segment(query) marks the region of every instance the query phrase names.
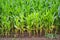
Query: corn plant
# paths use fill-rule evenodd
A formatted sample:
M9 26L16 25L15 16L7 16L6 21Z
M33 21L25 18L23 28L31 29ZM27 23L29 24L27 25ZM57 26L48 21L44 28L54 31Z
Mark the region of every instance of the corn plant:
M30 34L32 30L33 26L32 28L33 22L33 18L32 20L33 15L31 14L32 15L28 15L26 18L27 27L26 27L29 34L30 37L31 35ZM34 30L34 29L33 28L33 30Z
M36 31L36 32L38 36L39 24L39 13L34 13L33 15L34 17L33 21L34 21L33 25L35 26L33 26Z

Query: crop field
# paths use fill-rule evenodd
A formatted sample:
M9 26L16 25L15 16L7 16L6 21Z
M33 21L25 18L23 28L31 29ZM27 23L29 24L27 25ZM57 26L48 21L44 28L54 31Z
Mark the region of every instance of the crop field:
M26 37L24 36L29 37L33 37L31 36L38 37L39 36L40 37L44 36L48 38L53 38L57 37L58 33L60 36L60 0L0 0L0 37Z

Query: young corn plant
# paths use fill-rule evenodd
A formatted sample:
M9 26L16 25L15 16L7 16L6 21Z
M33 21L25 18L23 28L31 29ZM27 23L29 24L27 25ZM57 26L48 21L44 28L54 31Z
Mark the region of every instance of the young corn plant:
M3 34L4 32L4 35L9 35L10 29L11 29L10 26L10 20L9 22L7 16L3 15L5 16L2 16L2 21L1 19L2 23L2 32L4 30Z
M39 13L35 13L33 14L34 18L33 21L34 21L33 25L35 25L33 27L35 28L37 35L38 36L39 24Z
M56 28L58 27L54 26L55 14L54 12L52 15L51 11L47 10L49 11L46 11L46 15L44 16L45 18L44 17L45 27L46 29L45 34L48 34L46 33L50 34L54 32L55 34L56 32Z
M20 16L21 20L21 24L20 22L21 28L21 32L24 37L24 35L23 34L25 30L25 24L24 26L25 21L24 18L25 20L24 14L21 14Z
M27 27L27 31L29 34L29 38L31 35L31 31L34 30L33 27L33 15L31 14L32 15L28 15L26 18L26 22L27 26L26 29Z
M44 26L43 21L44 23L43 19L44 17L42 13L40 13L39 16L39 26L40 24L39 28L40 32L40 36L43 35L42 33L44 29Z
M13 36L15 37L18 35L15 35L19 33L18 32L20 29L20 18L17 16L15 16L14 19L14 23L15 31L14 29L15 33L17 33Z

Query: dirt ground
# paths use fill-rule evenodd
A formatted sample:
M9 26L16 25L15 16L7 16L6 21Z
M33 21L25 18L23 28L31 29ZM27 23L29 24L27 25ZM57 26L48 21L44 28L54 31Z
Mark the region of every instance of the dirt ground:
M40 37L31 37L29 38L25 37L23 38L0 38L0 40L60 40L60 37L54 38L55 39L50 38Z
M60 39L55 39L43 38L0 38L0 40L60 40Z
M25 37L27 36L23 37L4 37L6 36L2 37L1 35L0 40L3 40L60 40L60 35L58 35L57 38L53 38L53 39L52 38L48 38L44 37L45 36L39 37L35 36L34 38L34 36L28 37L29 36ZM12 34L11 36L13 36Z

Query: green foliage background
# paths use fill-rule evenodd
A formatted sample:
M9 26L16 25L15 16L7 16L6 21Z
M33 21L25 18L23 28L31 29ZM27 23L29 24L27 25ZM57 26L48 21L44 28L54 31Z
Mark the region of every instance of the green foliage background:
M52 26L55 26L53 27L57 28L58 31L60 29L60 0L0 0L0 34L9 33L10 33L10 30L15 28L17 30L25 31L26 29L30 31L34 29L38 30L36 31L41 30L42 32L42 27L45 31L46 33L47 30L51 30L49 31L53 30ZM59 29L58 29L58 28L59 28Z

